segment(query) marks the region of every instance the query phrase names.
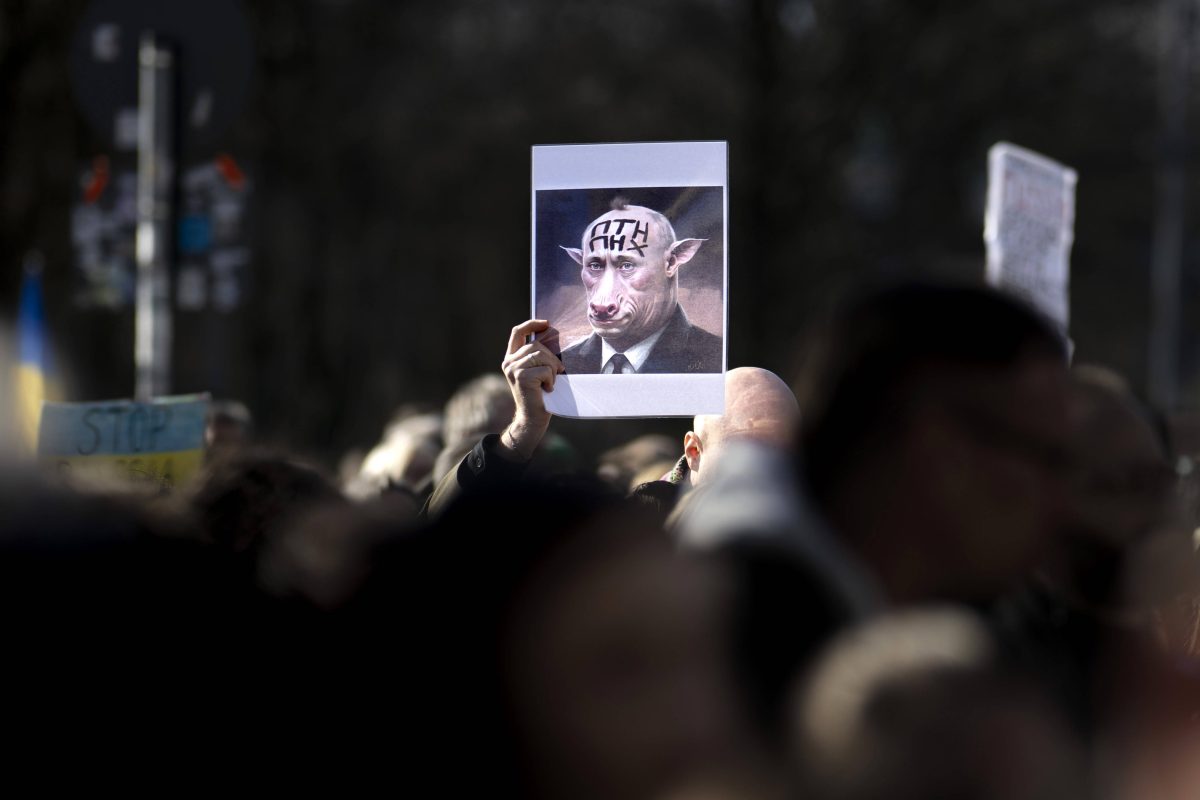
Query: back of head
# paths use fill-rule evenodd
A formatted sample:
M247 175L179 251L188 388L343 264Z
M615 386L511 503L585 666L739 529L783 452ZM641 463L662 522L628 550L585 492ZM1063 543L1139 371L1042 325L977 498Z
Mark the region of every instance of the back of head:
M0 470L0 605L9 611L5 628L11 632L18 624L32 628L44 624L47 634L69 646L70 635L93 632L97 626L107 626L110 633L123 626L131 628L143 618L178 613L164 610L168 594L174 600L188 600L202 581L184 586L183 573L172 571L181 565L199 572L205 563L186 523L167 513L167 509L134 502L128 497L78 493L45 483L33 477Z
M236 400L218 400L211 403L206 426L206 443L211 453L232 451L245 446L252 440L254 433L253 417L246 405Z
M401 706L396 713L406 716L405 728L420 732L414 769L436 771L470 759L482 768L439 775L460 793L470 793L484 780L494 793L518 795L529 779L517 722L528 710L514 707L506 661L513 627L523 614L521 597L551 564L550 578L561 572L576 577L607 554L628 550L647 528L629 517L638 514L619 494L600 484L543 483L536 480L488 485L457 498L432 525L375 553L370 576L351 606L351 613L365 620L373 631L382 626L399 633L406 646L397 649L395 637L369 637L379 642L377 655L362 660L374 674L382 663L394 664L385 674ZM509 517L527 515L515 527ZM570 566L563 568L562 555L567 553Z
M786 383L771 371L755 367L740 367L727 371L725 378L725 412L720 415L705 415L694 418L694 428L704 441L706 450L711 450L718 442L730 438L751 438L782 447L790 446L800 419L800 409L795 396Z
M981 620L952 607L930 607L884 616L838 637L819 659L797 695L793 753L804 780L816 796L846 800L894 800L936 798L1048 800L1082 796L1077 744L1068 736L1060 720L1033 690L1005 675L997 666L993 641Z
M631 489L643 482L652 480L667 472L679 456L678 440L659 434L648 434L616 447L602 453L598 459L597 474L612 485L622 489ZM668 465L649 478L643 477L641 481L634 480L644 472L665 464Z
M510 421L515 411L515 405L508 386L501 375L489 373L478 377L460 387L446 404L443 422L443 439L447 447L452 447L465 440L474 440L487 433L498 433Z
M245 452L211 464L189 500L194 517L208 539L229 552L243 552L255 547L296 514L319 504L342 501L342 496L332 482L315 469L294 459L266 452Z
M1085 366L1072 369L1074 396L1072 422L1073 444L1077 472L1074 514L1069 524L1074 533L1120 546L1144 537L1164 521L1176 476L1168 460L1167 446L1150 411L1139 402L1123 379L1114 372L1095 366Z
M441 449L441 432L442 418L440 414L413 415L389 425L381 442L374 447L362 461L355 477L345 487L347 494L357 500L370 499L393 487L401 487L416 492L423 492L429 483Z
M1002 371L1032 356L1066 361L1065 343L1049 322L1015 299L984 287L940 283L910 282L866 291L839 304L808 343L808 352L795 392L805 415L801 424L800 447L810 488L817 502L825 505L836 486L866 452L884 447L902 429L906 412L916 400L922 379L931 375L965 375Z
M484 374L461 386L447 403L444 410L442 434L443 448L433 466L432 479L435 484L486 434L501 432L515 414L515 404L506 381L501 376L494 374Z
M1075 366L1071 372L1075 394L1072 427L1081 468L1100 469L1106 466L1135 463L1168 466L1169 446L1164 428L1151 410L1139 400L1123 377L1110 369L1094 365Z
M179 754L192 746L187 733L199 729L196 713L213 693L224 691L231 672L221 660L230 629L239 619L229 590L205 547L189 538L187 526L163 513L122 499L72 493L19 475L0 473L0 611L9 658L5 666L6 722L27 732L32 743L58 719L72 718L71 730L61 732L56 751L97 758L136 748L140 752L156 738L170 741ZM118 716L129 723L130 735L112 738L109 721ZM34 745L26 752L46 755Z
M1093 610L1129 612L1139 607L1167 603L1177 595L1194 593L1195 571L1191 531L1185 520L1177 489L1179 483L1169 460L1168 444L1152 412L1140 403L1120 375L1094 365L1072 369L1074 393L1072 427L1075 474L1058 557L1045 572L1078 603Z

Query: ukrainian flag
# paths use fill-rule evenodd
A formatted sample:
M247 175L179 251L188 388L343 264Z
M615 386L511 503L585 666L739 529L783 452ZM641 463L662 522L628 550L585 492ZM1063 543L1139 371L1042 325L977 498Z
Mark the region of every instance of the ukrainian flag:
M18 433L32 451L36 451L39 422L48 380L48 353L42 287L42 272L39 259L32 258L27 261L22 282L17 324L18 344L18 360L14 384L16 393L15 406Z

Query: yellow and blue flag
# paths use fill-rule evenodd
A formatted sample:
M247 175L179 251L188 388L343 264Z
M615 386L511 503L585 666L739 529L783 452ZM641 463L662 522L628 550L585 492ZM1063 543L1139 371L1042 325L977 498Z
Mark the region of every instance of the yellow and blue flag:
M39 259L32 257L26 262L20 293L17 325L18 345L18 359L14 384L16 395L14 401L19 434L31 452L36 448L42 404L47 397L47 386L50 380L49 351L46 329L42 287L42 272Z

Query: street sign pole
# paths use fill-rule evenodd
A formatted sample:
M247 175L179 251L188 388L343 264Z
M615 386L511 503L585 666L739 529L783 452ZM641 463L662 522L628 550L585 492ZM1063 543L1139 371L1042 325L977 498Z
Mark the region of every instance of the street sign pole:
M151 31L142 34L139 49L138 120L138 165L136 251L137 274L135 328L136 398L141 401L170 394L172 319L170 291L176 170L174 118L176 67L174 53Z

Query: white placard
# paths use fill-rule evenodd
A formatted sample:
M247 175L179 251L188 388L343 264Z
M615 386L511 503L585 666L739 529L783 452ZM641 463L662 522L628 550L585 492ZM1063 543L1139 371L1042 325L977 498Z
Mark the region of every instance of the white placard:
M685 142L534 146L532 154L531 303L534 317L549 320L554 331L538 336L562 356L568 374L558 376L554 391L546 394L546 407L554 414L570 417L688 416L723 413L728 301L727 150L726 142Z
M985 240L987 247L987 283L1011 291L1033 304L1066 332L1069 320L1069 261L1074 235L1076 172L1044 156L1002 141L989 150L989 183L985 227Z

